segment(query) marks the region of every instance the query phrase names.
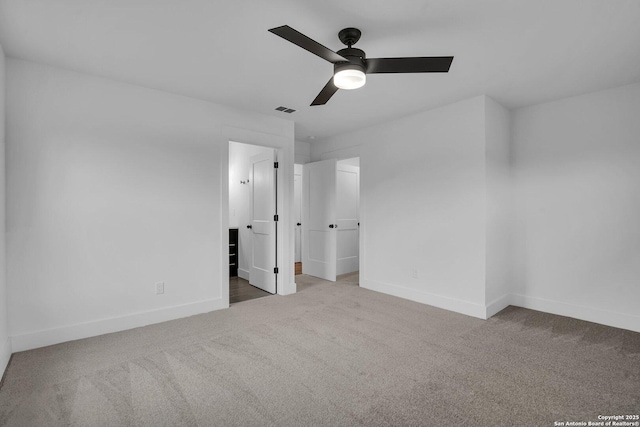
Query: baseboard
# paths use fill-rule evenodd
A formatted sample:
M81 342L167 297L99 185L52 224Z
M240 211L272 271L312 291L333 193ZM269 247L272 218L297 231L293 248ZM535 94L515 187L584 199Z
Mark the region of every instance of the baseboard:
M249 270L240 269L240 267L237 271L238 277L239 277L245 280L249 281L250 275L250 274Z
M351 273L359 270L359 260L358 256L353 258L343 259L338 261L336 265L336 275L341 275Z
M506 294L494 300L485 306L485 320L493 316L507 307L511 304L511 299L512 299L510 294Z
M364 288L433 306L478 318L486 319L486 307L483 305L422 291L372 280L368 279L360 279L360 286Z
M81 339L121 331L204 313L228 307L228 301L219 298L142 312L119 317L105 319L73 325L11 336L11 344L14 352L23 351L74 340Z
M0 346L0 375L3 375L7 367L12 354L12 344L11 340L8 336L4 344Z
M640 316L589 307L582 306L556 301L516 294L512 294L510 300L511 305L558 315L569 317L633 331L640 332Z
M623 329L640 332L640 316L565 303L556 301L516 294L506 294L496 299L485 306L478 304L400 286L367 279L361 279L360 285L364 288L452 311L483 319L488 319L510 305L516 306L557 315L569 317Z

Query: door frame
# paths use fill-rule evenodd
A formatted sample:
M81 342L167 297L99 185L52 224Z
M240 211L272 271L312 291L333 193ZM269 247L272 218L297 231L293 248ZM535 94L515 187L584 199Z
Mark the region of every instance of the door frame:
M221 147L219 170L220 174L220 221L218 229L220 238L219 252L219 262L220 282L222 287L220 298L228 304L229 298L228 238L229 220L229 142L236 142L275 149L276 160L280 166L276 169L277 181L277 200L276 204L279 218L276 236L278 242L276 251L279 271L276 282L278 295L287 295L296 292L296 286L294 282L294 236L291 230L293 205L293 170L294 160L293 139L275 135L227 126L223 126L222 131L224 142Z
M361 145L325 152L321 154L319 159L315 159L312 161L318 161L322 160L335 159L338 161L358 157L360 160L359 183L359 218L360 222L359 233L359 286L364 282L367 272L365 241L366 241L366 193L362 192L363 184L363 179L366 179L366 161L361 153Z

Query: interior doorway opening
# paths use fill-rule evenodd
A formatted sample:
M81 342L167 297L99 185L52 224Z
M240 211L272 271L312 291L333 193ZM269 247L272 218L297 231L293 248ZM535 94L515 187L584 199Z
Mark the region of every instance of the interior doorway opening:
M356 157L337 161L337 215L336 219L337 231L337 258L336 275L342 275L359 271L360 257L360 158Z
M302 167L301 206L302 221L300 247L302 266L302 273L336 282L336 276L358 272L360 267L360 158L358 157L339 160L331 159L306 164Z
M302 274L302 206L303 176L303 170L304 166L301 164L294 164L294 215L293 213L294 227L294 274L298 275Z
M273 148L230 141L229 146L229 298L230 304L271 295L277 293L277 173L276 153Z

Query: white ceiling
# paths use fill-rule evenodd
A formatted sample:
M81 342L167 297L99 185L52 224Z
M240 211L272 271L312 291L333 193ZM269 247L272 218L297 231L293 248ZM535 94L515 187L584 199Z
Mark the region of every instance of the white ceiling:
M0 40L8 56L26 59L289 119L296 121L296 139L305 140L312 135L317 139L486 93L509 108L517 107L640 81L640 1L636 0L337 0L29 0L0 0ZM270 33L266 29L287 24L334 50L343 47L337 38L338 30L353 25L364 33L357 46L373 57L455 55L449 74L368 75L366 87L353 91L340 91L324 106L308 106L332 74L332 65ZM280 104L298 110L290 115L274 111Z

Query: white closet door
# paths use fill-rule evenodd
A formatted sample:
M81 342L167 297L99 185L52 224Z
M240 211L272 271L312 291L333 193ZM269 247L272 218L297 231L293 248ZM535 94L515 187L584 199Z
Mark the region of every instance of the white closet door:
M302 230L301 226L302 220L302 174L294 174L294 210L295 232L295 262L301 262L302 258L301 251L301 238Z
M303 273L332 281L336 281L336 241L337 237L336 218L336 181L337 163L335 159L318 162L304 164L303 219L302 223L303 233L303 260L302 265Z

